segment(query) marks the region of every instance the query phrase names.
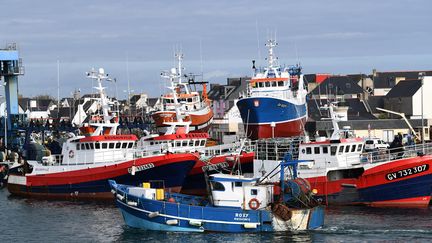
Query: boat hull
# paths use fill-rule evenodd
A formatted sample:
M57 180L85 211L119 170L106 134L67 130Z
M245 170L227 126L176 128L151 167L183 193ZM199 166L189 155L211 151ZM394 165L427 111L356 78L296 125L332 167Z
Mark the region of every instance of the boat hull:
M186 176L196 163L197 159L195 155L177 154L166 155L143 158L132 161L71 171L33 175L34 174L18 175L10 175L8 179L8 189L11 194L16 195L31 197L59 199L81 199L112 200L113 196L110 192L109 179L115 179L125 184L136 185L146 181L164 181L165 187L174 191L180 190ZM135 169L135 173L131 172Z
M280 137L289 137L298 136L302 134L304 130L304 126L307 116L306 103L298 104L294 104L286 100L268 97L251 97L240 99L237 103L244 125L247 136L251 139L258 139Z
M207 192L206 186L205 177L204 173L206 172L210 175L222 171L231 170L235 162L235 157L230 155L223 155L212 157L208 162L200 160L195 165L186 178L181 191L182 193L192 195L205 195ZM254 152L243 152L240 156L241 171L244 173L253 173L253 168Z
M182 203L154 200L135 196L113 186L116 191L116 203L120 210L127 225L134 228L139 228L148 230L167 231L202 232L231 232L240 233L263 232L288 231L299 231L303 230L316 229L322 226L324 222L324 207L319 206L309 209L292 209L290 219L284 221L274 214L269 210L244 210L240 208L226 207L216 207L199 205L200 197L185 196L193 200L186 203Z
M421 156L417 157L397 160L378 165L365 171L362 175L357 178L328 181L325 176L306 178L314 189L315 187L318 191L317 196L326 202L330 205L335 204L343 205L352 204L361 204L379 207L428 207L431 198L432 190L432 156Z

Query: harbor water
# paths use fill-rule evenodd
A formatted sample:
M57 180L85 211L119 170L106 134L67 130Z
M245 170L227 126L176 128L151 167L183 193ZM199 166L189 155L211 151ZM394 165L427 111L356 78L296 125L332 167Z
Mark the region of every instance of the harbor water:
M6 189L1 189L0 194L0 242L147 242L248 242L361 242L376 241L387 242L391 241L410 242L432 242L432 207L425 209L389 209L360 207L334 207L327 209L327 213L324 228L312 231L297 233L228 234L214 233L193 233L153 232L130 228L126 226L118 209L112 204L107 204L71 201L51 201L28 199L10 196Z

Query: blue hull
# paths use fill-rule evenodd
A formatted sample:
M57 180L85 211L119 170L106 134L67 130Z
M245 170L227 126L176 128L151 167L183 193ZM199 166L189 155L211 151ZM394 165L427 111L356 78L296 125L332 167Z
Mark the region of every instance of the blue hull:
M306 117L307 113L306 104L298 105L293 104L287 101L282 99L263 97L250 97L241 99L237 102L237 106L241 114L242 119L245 124L269 124L272 122L278 123L282 123L297 120Z
M245 131L248 131L247 136L252 139L257 139L279 137L287 137L298 136L303 133L307 115L306 103L301 105L296 105L282 99L263 97L252 97L240 99L237 104L239 110L245 127Z

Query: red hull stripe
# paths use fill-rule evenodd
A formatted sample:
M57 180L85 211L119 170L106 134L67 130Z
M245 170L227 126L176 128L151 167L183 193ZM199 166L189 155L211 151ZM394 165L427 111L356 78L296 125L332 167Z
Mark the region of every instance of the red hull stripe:
M134 135L102 135L98 136L90 136L80 139L80 142L95 142L110 141L114 141L118 140L122 141L129 140L136 141L137 139L138 138Z
M112 165L93 168L83 169L74 171L37 175L27 175L27 186L39 186L54 185L73 184L108 179L123 175L129 173L128 170L133 166L140 166L152 163L156 167L187 160L193 160L197 161L198 158L192 154L170 154L166 155L137 159L135 160Z

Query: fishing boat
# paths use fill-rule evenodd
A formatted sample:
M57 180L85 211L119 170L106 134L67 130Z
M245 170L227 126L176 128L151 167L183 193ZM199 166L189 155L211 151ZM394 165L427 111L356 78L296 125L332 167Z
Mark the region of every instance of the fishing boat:
M118 135L116 131L119 124L116 112L110 112L101 82L109 78L102 68L98 72L92 71L87 75L98 82L98 89L100 96L103 120L97 123L91 123L94 130L90 136L76 136L72 133L63 145L61 153L43 157L41 161L26 161L21 173L10 174L8 178L8 189L11 194L25 196L47 198L67 199L71 198L88 199L113 199L107 179L114 179L130 185L137 185L143 181L156 180L164 181L165 188L175 191L180 190L185 178L197 161L197 156L193 154L180 153L172 154L164 153L161 146L155 145L144 150L136 148L137 137L133 135Z
M166 94L161 97L161 104L157 111L152 114L152 117L158 130L161 134L165 133L170 126L168 122L186 122L190 121L190 132L206 132L210 127L213 117L213 112L210 106L210 101L207 97L206 82L196 82L191 76L187 82L182 79L188 75L182 75L183 68L182 66L183 54L178 52L175 56L177 59L177 68L173 68L168 72L162 72L161 76L169 81L170 85L168 88L170 89L170 93ZM202 94L196 90L192 92L192 88L197 85L203 85ZM180 111L182 119L178 120L179 114L175 113Z
M316 229L322 227L324 222L324 207L319 205L311 196L312 192L306 185L305 181L292 178L288 180L283 179L278 183L267 183L264 178L250 178L239 175L219 174L209 175L209 197L192 196L183 194L165 193L160 189L153 188L144 182L143 187L136 187L118 184L110 179L112 190L116 197L116 203L120 210L127 225L134 228L139 228L148 230L167 231L202 232L234 232L238 233L257 232L298 231ZM280 178L285 178L285 171L288 166L296 166L296 161L285 161L280 163Z
M363 152L364 144L364 139L354 137L348 128L339 129L338 118L333 110L335 104L330 104L329 108L333 126L333 132L330 138L318 138L314 141L300 141L296 139L274 140L264 140L257 143L256 157L254 161L254 174L258 174L275 168L278 160L288 150L293 152L299 160L309 160L310 162L299 163L298 176L307 179L312 187L317 190L316 197L324 201L329 205L353 205L357 204L380 207L428 207L432 192L432 145L428 144L422 145L406 146L402 152L400 148L367 152Z
M248 85L248 91L246 97L242 98L236 103L249 138L256 139L298 136L302 134L307 117L307 106L306 99L307 91L300 65L285 67L278 64L278 59L274 53L274 47L278 44L273 40L269 40L266 45L268 48L268 66L265 68L256 68L253 60L253 66L254 74Z

